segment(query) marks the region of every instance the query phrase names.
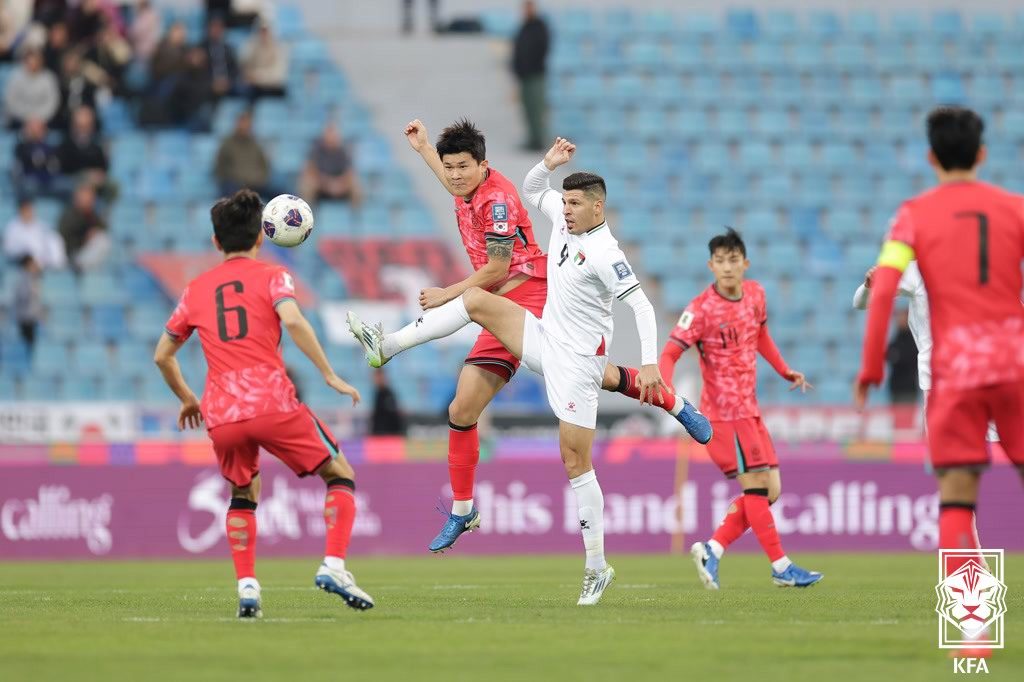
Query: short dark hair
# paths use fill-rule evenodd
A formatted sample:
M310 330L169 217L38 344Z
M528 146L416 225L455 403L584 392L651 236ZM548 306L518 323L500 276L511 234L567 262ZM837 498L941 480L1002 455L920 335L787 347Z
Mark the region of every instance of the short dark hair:
M577 172L569 175L564 179L562 187L564 191L575 190L580 190L588 194L597 194L599 198L604 199L607 194L606 184L603 178L596 174L588 172Z
M486 152L485 137L470 119L463 118L444 129L438 139L436 147L438 154L441 158L450 154L468 153L475 160L479 163L486 159Z
M262 217L263 203L257 192L243 188L230 197L223 198L215 203L210 212L215 235L223 251L229 253L248 251L254 247L262 227Z
M738 251L745 259L747 255L745 244L740 234L733 228L727 227L725 234L716 235L708 242L709 254L713 257L717 250L723 249L727 252Z
M978 154L983 141L984 123L981 117L971 109L951 106L943 106L935 109L929 114L927 121L927 132L930 147L940 166L947 171L973 169L977 163Z

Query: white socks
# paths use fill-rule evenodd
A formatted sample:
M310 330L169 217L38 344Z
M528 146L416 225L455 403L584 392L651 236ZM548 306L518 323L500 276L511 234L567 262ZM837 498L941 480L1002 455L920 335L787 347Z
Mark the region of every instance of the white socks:
M460 516L467 516L472 510L474 501L472 498L468 500L453 500L452 507L452 514Z
M772 568L774 572L781 573L788 569L792 564L791 560L789 560L787 556L784 556L779 559L771 562Z
M437 308L427 311L416 321L393 333L385 335L382 346L383 353L388 359L403 351L426 342L451 335L471 322L462 297L461 296Z
M579 517L586 555L586 569L602 570L608 566L604 554L604 527L603 518L604 504L603 493L596 477L596 472L592 470L569 480L574 491L577 503Z
M685 404L683 396L676 395L675 403L673 409L669 411L672 415L677 416L681 413L684 408Z
M721 559L724 553L724 548L717 540L711 539L707 543L712 553L716 558Z
M323 562L330 570L334 571L343 572L345 569L345 561L343 558L331 556L325 556Z

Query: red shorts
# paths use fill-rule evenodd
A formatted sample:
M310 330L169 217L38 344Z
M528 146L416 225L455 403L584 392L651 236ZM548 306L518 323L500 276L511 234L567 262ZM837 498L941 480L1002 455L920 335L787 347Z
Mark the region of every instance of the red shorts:
M994 422L1001 446L1011 461L1018 466L1024 466L1024 381L961 390L951 389L931 389L926 405L927 435L931 461L934 469L940 469L967 466L983 466L990 463L990 452L985 440L990 421Z
M736 420L722 421L712 421L714 435L706 447L711 459L727 477L733 478L739 474L778 468L778 461L771 438L760 417L750 417Z
M299 476L305 476L316 472L322 465L338 455L340 451L335 439L327 427L319 421L308 407L302 405L299 409L291 412L269 414L243 421L224 424L208 430L223 477L237 487L247 487L259 470L259 453L261 446L280 460Z
M493 334L485 329L481 333L465 360L465 364L477 366L484 370L494 373L509 382L520 364L520 360L513 355ZM516 303L540 319L546 301L547 293L547 279L532 277L502 296Z

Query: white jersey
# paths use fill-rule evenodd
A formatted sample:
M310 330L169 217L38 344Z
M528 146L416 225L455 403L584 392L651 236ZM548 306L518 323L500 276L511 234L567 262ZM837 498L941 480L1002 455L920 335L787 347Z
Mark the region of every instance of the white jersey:
M569 233L563 213L562 194L550 187L550 173L542 163L528 173L522 198L543 211L553 224L548 250L547 278L548 282L548 295L542 316L545 331L565 344L578 354L587 356L606 355L612 340L613 328L612 302L613 297L621 300L640 289L640 284L633 270L605 222L583 234L576 235Z
M933 345L931 333L929 308L927 293L916 261L912 261L903 273L898 285L898 294L909 299L908 325L918 350L918 364L919 386L923 392L931 389L931 378L930 359ZM862 283L855 293L853 304L855 308L863 310L867 308L870 292Z

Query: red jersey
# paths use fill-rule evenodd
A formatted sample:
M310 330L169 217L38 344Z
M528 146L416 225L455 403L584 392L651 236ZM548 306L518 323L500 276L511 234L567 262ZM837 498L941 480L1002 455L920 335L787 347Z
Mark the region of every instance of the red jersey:
M985 182L948 182L905 202L892 220L886 246L878 264L903 270L905 255L915 256L927 291L931 315L931 329L934 343L931 361L934 387L958 390L1024 380L1024 308L1021 304L1022 278L1021 267L1024 260L1024 198ZM866 347L864 379L881 380L881 358ZM868 323L878 325L888 322L888 318Z
M739 300L726 299L713 284L693 300L685 309L671 335L659 365L663 375L670 380L675 362L683 350L696 345L699 351L703 385L700 410L711 420L733 420L760 416L756 395L757 355L759 351L783 377L790 372L768 332L766 297L763 287L754 280L745 280L742 285L742 294Z
M486 179L482 182L468 202L463 197L454 197L455 210L463 243L474 270L478 270L488 262L487 241L503 241L512 242L514 246L507 280L521 273L538 278L546 278L546 256L536 243L528 213L522 204L515 187L508 179L494 169L489 169ZM495 289L503 285L503 281L491 287Z
M245 257L230 258L190 282L166 325L166 332L178 341L185 341L197 328L208 369L201 407L208 428L274 413L290 412L300 408L293 385L286 373L280 349L281 331L275 305L295 297L294 280L284 268Z

